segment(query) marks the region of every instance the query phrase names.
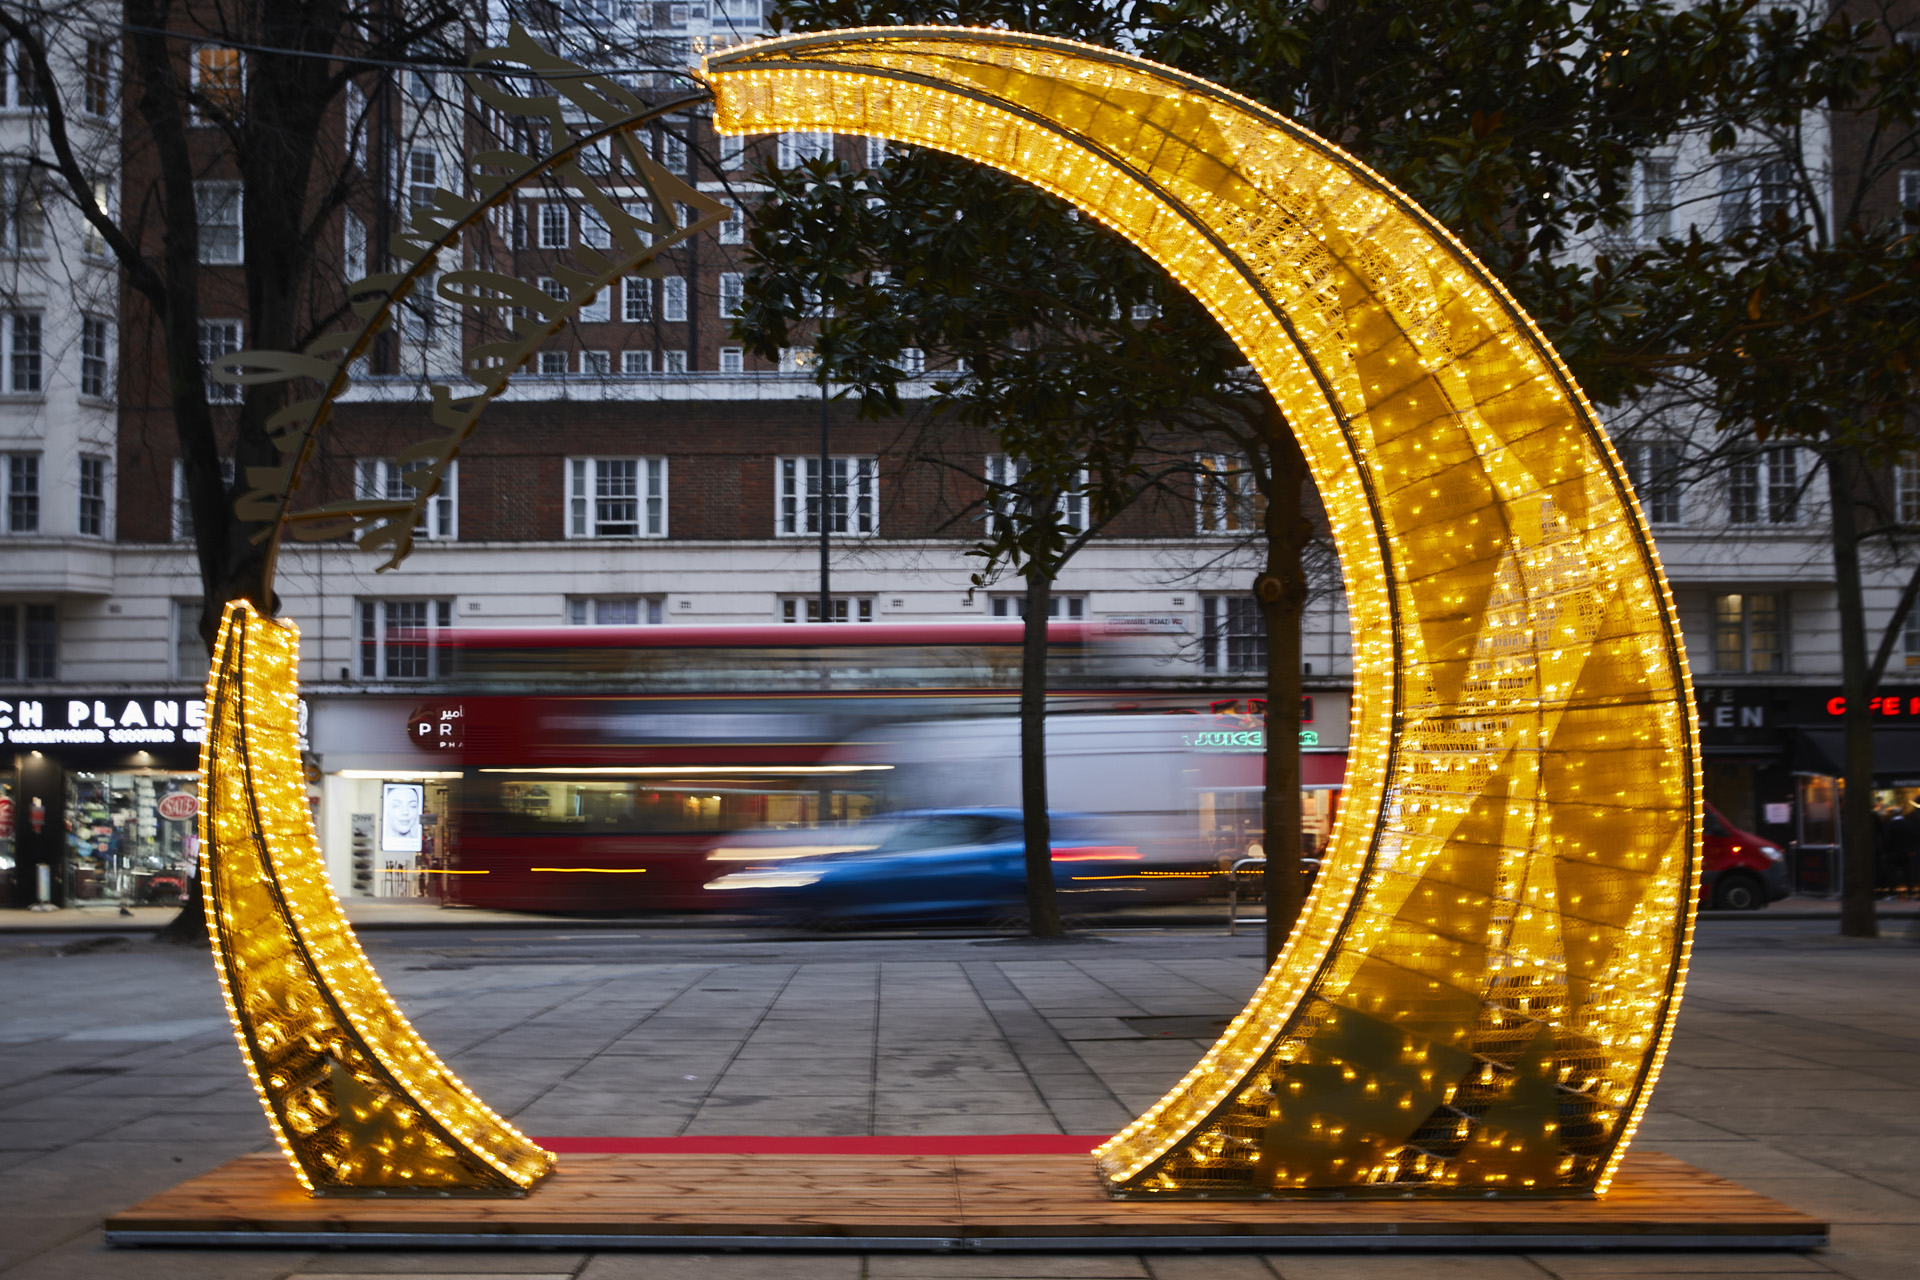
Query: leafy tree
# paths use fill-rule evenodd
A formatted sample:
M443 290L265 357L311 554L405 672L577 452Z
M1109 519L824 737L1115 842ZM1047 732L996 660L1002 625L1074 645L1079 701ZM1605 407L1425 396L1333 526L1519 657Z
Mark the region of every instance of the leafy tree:
M1751 453L1759 442L1792 442L1813 453L1824 479L1840 628L1846 752L1842 834L1843 934L1874 936L1875 844L1871 699L1920 590L1920 566L1912 570L1893 613L1876 639L1867 623L1866 572L1912 555L1920 522L1889 490L1887 473L1920 443L1920 213L1893 199L1896 175L1920 160L1920 65L1913 42L1901 40L1893 5L1872 13L1856 5L1806 13L1782 7L1756 26L1751 61L1755 81L1771 87L1745 119L1738 143L1749 166L1766 166L1768 188L1746 195L1767 204L1723 211L1716 238L1696 228L1617 268L1637 291L1639 307L1614 325L1604 357L1629 378L1702 415L1722 432L1726 453Z
M280 457L265 427L285 400L282 386L249 387L230 422L210 398L200 327L205 315L243 313L249 347L298 351L345 316L338 224L349 201L381 201L378 172L353 163L343 133L370 128L365 106L391 90L392 66L460 59L421 51L431 41L461 47L456 6L435 0L399 9L338 0L259 0L239 6L177 5L170 0L129 0L123 38L114 49L129 119L103 130L87 118L99 113L70 52L98 29L98 9L82 2L52 9L0 4L0 29L38 81L44 101L44 145L8 159L39 174L46 197L76 211L119 267L141 323L136 332L154 338L186 483L203 590L200 632L210 648L224 602L244 596L270 614L275 601L260 598L266 552L260 515L235 513L249 468L273 467ZM238 263L203 242L202 211L208 180L239 184ZM192 937L204 929L197 877L189 902L167 932ZM342 120L345 88L361 81L360 119Z
M1790 52L1817 64L1819 43L1778 35L1778 58L1757 57L1763 23L1754 0L1712 0L1683 10L1654 0L1547 3L1530 0L1295 0L1223 7L1208 0L1142 0L1113 4L895 0L787 0L780 19L798 29L928 23L1001 26L1124 48L1204 76L1276 108L1353 151L1444 221L1519 295L1596 398L1617 402L1649 390L1659 379L1618 353L1622 328L1642 307L1640 278L1584 248L1625 227L1634 212L1636 163L1650 150L1688 140L1723 147L1777 90ZM1096 256L1084 262L1032 257L1029 237L1066 248L1055 228L1078 225L1072 214L1041 198L982 200L1019 185L947 157L910 153L862 179L821 167L771 174L770 220L797 229L810 219L822 241L770 232L755 241L760 269L743 329L766 349L800 311L801 282L877 268L895 271L884 291L842 286L843 309L825 324L820 347L873 413L898 408L886 364L901 345L956 350L955 338L1008 348L1032 334L1105 331L1112 339L1071 348L1099 371L1075 386L1135 386L1141 341L1186 354L1179 420L1245 443L1265 496L1269 562L1253 584L1268 626L1267 848L1289 854L1299 845L1297 726L1300 618L1306 595L1300 555L1310 532L1298 493L1305 473L1297 445L1269 399L1237 384L1213 323L1166 288L1143 288L1139 255L1090 227L1072 247ZM1012 397L1019 381L971 378L943 383L934 406L1011 433L1002 441L1044 459L1103 453L1109 428L1098 420L1024 413ZM1056 289L1085 291L1087 273L1106 279L1105 297L1155 296L1161 311L1151 323L1116 327L1093 306L1071 315L1053 309ZM1276 954L1297 912L1299 885L1289 855L1269 858L1269 955ZM1111 506L1137 443L1123 430L1095 482L1099 502ZM1018 540L981 549L991 559L1026 547ZM1027 543L1047 537L1044 522L1028 525ZM941 256L954 243L967 246L963 260Z

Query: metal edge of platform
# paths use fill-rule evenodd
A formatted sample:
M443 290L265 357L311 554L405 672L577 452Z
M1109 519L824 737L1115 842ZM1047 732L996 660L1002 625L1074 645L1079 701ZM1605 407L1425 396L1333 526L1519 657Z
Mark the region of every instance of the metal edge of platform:
M1227 1234L1204 1236L901 1236L653 1235L634 1233L511 1233L146 1230L108 1230L105 1243L115 1247L288 1247L334 1250L357 1249L626 1250L980 1253L984 1252L1251 1252L1361 1251L1368 1252L1449 1251L1794 1251L1828 1247L1829 1232L1793 1234L1579 1233L1506 1234L1373 1232L1349 1234Z

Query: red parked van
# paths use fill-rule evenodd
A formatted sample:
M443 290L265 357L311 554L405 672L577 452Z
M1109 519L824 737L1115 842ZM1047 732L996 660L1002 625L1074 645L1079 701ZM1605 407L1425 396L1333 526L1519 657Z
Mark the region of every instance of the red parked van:
M1738 910L1759 910L1791 893L1790 871L1783 851L1775 843L1733 827L1710 803L1705 806L1703 853L1704 872L1701 893L1701 909Z

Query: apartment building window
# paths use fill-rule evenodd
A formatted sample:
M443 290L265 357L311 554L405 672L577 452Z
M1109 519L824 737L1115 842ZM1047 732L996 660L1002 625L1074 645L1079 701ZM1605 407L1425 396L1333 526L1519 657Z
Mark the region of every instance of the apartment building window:
M631 218L642 224L655 225L652 201L637 201L623 203L623 210ZM651 236L647 231L635 228L634 233L642 244L651 244Z
M570 371L570 353L563 349L544 349L538 353L537 376L550 378L565 377Z
M778 370L782 373L808 373L814 369L817 357L813 347L783 347L779 349L778 362Z
M744 373L744 349L737 347L722 347L718 352L719 372L723 374L739 375Z
M841 456L828 458L826 531L833 534L871 535L877 533L877 458L870 456ZM816 456L779 458L777 462L776 534L783 536L816 535L822 531L821 498L821 459Z
M55 679L57 670L57 626L55 606L50 603L0 603L0 681L14 682Z
M193 49L190 80L195 98L193 110L196 120L205 121L212 119L212 111L234 116L238 113L244 99L245 77L244 54L239 50L213 45L201 45Z
M194 537L194 504L186 492L186 463L173 458L173 535L182 541L192 541ZM221 487L230 493L234 484L234 460L221 458Z
M1899 172L1899 201L1902 209L1909 212L1920 212L1920 169L1904 169Z
M435 193L439 185L437 152L430 149L413 149L408 152L407 171L408 182L407 197L409 210L415 214L431 210L435 204Z
M414 66L408 71L408 95L416 101L431 101L435 96L437 85L437 72L429 66ZM416 60L436 59L439 55L429 47L411 50L411 57Z
M204 264L237 264L243 262L244 246L242 220L243 189L240 183L228 181L204 181L194 183L199 239L199 261Z
M1898 523L1905 525L1920 525L1920 454L1907 454L1895 464L1894 476L1895 517Z
M653 317L653 281L647 278L629 277L623 283L623 318L628 323L649 323Z
M24 45L14 45L7 51L11 53L12 95L8 105L24 110L43 108L46 104L44 86L28 51Z
M688 319L688 294L686 277L678 275L672 275L661 278L662 306L662 321L680 324Z
M1650 523L1656 525L1680 525L1683 521L1681 472L1683 449L1677 441L1652 441L1627 444L1623 450L1631 478L1644 514Z
M725 219L718 225L718 242L725 244L743 244L745 239L744 217L738 204L733 202L725 202Z
M582 305L577 314L577 321L591 323L605 323L610 321L610 290L601 289L589 297Z
M722 272L718 279L718 314L723 319L736 317L740 315L744 307L744 274L735 272Z
M104 258L109 250L106 240L99 227L82 215L81 226L82 251L84 255L91 258ZM107 217L112 217L114 212L113 185L109 179L96 177L91 180L91 192L96 205Z
M686 375L689 371L689 353L683 349L668 349L661 353L661 372L668 375Z
M538 224L539 247L547 249L565 249L570 246L569 231L569 207L559 202L546 202L541 205Z
M42 316L36 312L15 312L6 315L7 369L7 389L9 393L19 395L40 393L43 389Z
M1052 594L1049 598L1048 616L1050 620L1080 621L1084 619L1086 598L1082 596ZM991 615L1000 618L1024 618L1027 600L1024 594L1002 594L993 596L991 600Z
M875 619L874 597L835 597L831 598L831 622L842 623L850 622L871 623ZM780 602L782 623L821 622L819 595L803 597L783 597Z
M46 244L46 217L41 181L37 173L22 166L8 166L0 170L0 193L5 199L3 235L5 251L16 254L32 254L44 251Z
M1800 519L1801 480L1798 447L1784 445L1765 447L1734 463L1730 472L1729 495L1729 522L1738 525L1792 525Z
M722 170L731 171L743 167L748 138L741 136L726 136L719 139L718 159Z
M346 283L355 283L366 274L368 239L368 231L365 222L351 212L343 214L343 272Z
M1029 471L1029 464L1023 460L1016 460L1005 454L990 454L985 461L985 475L988 487L987 502L989 511L994 515L1005 516L1011 514L1015 497L1008 491L1023 481ZM1073 488L1059 496L1056 503L1061 527L1070 532L1083 532L1087 529L1088 507L1086 491L1089 483L1089 471L1082 469L1077 472Z
M1721 168L1721 222L1724 231L1752 229L1765 225L1782 213L1790 220L1798 215L1799 205L1792 164L1779 158L1751 157L1726 161Z
M685 175L688 167L688 147L684 137L670 130L662 128L661 133L661 142L659 160L663 167L673 174Z
M32 534L40 531L40 455L31 453L5 454L7 482L6 495L7 531L11 534Z
M214 361L242 349L242 322L238 320L201 320L199 327L199 355L204 366L210 369ZM219 382L207 377L206 382L207 399L211 403L239 403L243 397L243 388Z
M567 537L572 538L611 538L664 537L667 533L667 460L663 457L644 458L569 458L567 464Z
M350 79L345 82L343 94L343 127L346 139L346 152L348 163L354 168L364 170L366 166L366 148L368 101L366 92L357 81Z
M886 163L888 156L888 140L882 137L868 136L865 140L865 162L867 168L878 168Z
M621 352L621 373L629 376L650 375L653 371L653 355L652 351L634 350Z
M611 356L607 350L585 350L580 353L581 359L580 372L584 375L605 377L611 373Z
M416 599L412 600L364 600L359 602L360 676L366 679L425 679L438 674L434 633L452 626L453 601Z
M1675 183L1673 159L1650 158L1641 161L1638 167L1635 195L1634 225L1637 240L1650 244L1673 233L1673 218Z
M112 326L110 321L95 317L83 317L82 322L79 390L82 395L98 399L110 399L112 394L111 370Z
M1786 635L1786 598L1780 594L1723 594L1712 597L1712 635L1715 671L1735 673L1779 673L1787 670Z
M205 683L210 663L209 653L198 629L202 610L202 600L173 600L172 618L173 640L173 677Z
M86 39L84 46L82 61L82 107L85 114L104 118L112 112L113 45L105 39Z
M107 460L104 456L82 455L79 460L78 531L82 536L105 537L107 525Z
M191 541L195 535L191 502L187 486L184 462L175 458L172 469L171 535L175 540ZM223 458L220 462L221 482L224 490L231 491L236 473L232 458Z
M428 463L418 462L404 466L390 458L363 458L355 461L355 493L359 498L413 502L420 491L406 481L407 474L427 469ZM448 463L436 493L428 499L414 530L416 535L435 540L457 540L458 461Z
M1244 534L1261 526L1264 508L1250 464L1246 458L1231 454L1205 453L1196 456L1197 478L1196 531L1203 535Z
M612 242L611 230L604 216L596 209L591 206L583 206L580 210L580 236L582 244L592 248L604 250L611 248Z
M797 168L813 160L831 160L833 155L832 134L825 132L783 132L779 135L778 148L778 166L783 169Z
M1264 671L1266 664L1265 619L1257 601L1252 596L1206 596L1203 601L1202 662L1205 671L1247 672Z
M657 597L575 597L567 601L568 624L584 626L626 626L662 624L664 619L664 601Z

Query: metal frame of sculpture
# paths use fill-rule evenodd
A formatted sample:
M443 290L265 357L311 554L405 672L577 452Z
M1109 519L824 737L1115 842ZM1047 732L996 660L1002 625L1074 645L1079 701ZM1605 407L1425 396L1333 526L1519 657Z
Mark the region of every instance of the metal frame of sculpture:
M1576 1196L1604 1193L1643 1113L1680 1006L1698 890L1699 754L1684 649L1672 599L1623 467L1579 388L1521 308L1446 230L1346 153L1257 104L1166 66L1068 41L996 31L924 28L829 32L764 41L708 57L702 67L723 133L822 130L873 134L987 163L1064 198L1133 242L1208 307L1260 374L1307 453L1341 555L1353 625L1355 713L1346 805L1301 922L1245 1009L1184 1079L1094 1154L1115 1196ZM473 1100L391 1008L328 892L312 834L289 806L299 771L291 749L292 629L231 609L210 691L203 857L235 1026L282 1144L313 1190L525 1188L552 1160ZM563 304L497 273L448 273L440 294L473 307L529 306L516 340L467 353L477 397L434 388L433 415L451 434L401 456L445 464L517 367L590 295L659 250L570 158L579 151L559 95L614 139L691 98L646 111L622 88L544 53L517 31L499 57L554 76L554 96L482 93L496 109L549 122L555 151L541 164L504 152L478 157L479 202L447 193L393 247L411 271L364 282L366 329L300 356L246 352L226 359L224 380L314 379L325 392L284 412L289 465L248 480L279 531L334 537L347 526L400 561L440 471L422 477L416 503L351 502L294 512L292 486L352 360L441 248L535 171L559 176L615 225L620 258L594 254ZM631 146L635 171L663 193L674 182Z

